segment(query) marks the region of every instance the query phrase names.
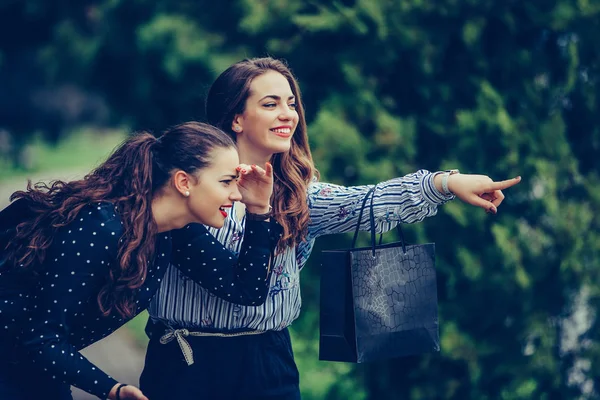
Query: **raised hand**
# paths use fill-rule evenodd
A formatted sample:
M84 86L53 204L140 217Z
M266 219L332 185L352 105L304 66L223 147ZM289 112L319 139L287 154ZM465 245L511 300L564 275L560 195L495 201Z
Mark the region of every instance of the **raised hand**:
M271 164L267 162L264 169L256 165L240 164L237 168L240 174L238 181L238 186L242 197L241 201L245 204L248 211L261 214L269 211L270 198L273 192L273 169Z
M509 188L517 184L521 181L521 177L495 182L490 177L483 175L459 174L450 175L448 178L448 189L464 202L479 207L484 208L487 212L497 214L497 207L501 204L505 197L501 190Z

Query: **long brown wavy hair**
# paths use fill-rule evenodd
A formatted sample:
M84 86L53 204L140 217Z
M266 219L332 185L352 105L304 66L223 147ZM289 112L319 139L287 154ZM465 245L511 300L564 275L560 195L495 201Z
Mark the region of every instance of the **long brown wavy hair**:
M154 259L154 238L158 229L152 213L152 201L169 182L170 176L179 169L189 174L194 174L212 163L211 151L218 148L235 148L234 140L220 130L207 124L188 122L170 128L158 138L149 133L142 132L126 140L98 167L82 179L68 182L54 180L49 186L43 183L33 185L29 182L25 191L17 191L11 195L11 200L25 199L33 216L17 226L15 237L7 244L6 253L9 266L36 274L42 270L46 252L52 244L55 231L71 223L85 205L98 202L112 202L119 211L123 226L123 233L119 242L118 263L111 263L107 280L97 297L99 308L105 316L116 310L122 317L131 317L135 308L134 298L135 292L145 281L148 262Z
M252 81L257 77L271 70L278 72L286 78L295 97L299 122L293 135L290 151L274 154L271 161L274 171L273 211L276 219L283 227L283 236L279 242L280 246L293 246L303 241L306 236L310 217L307 201L307 188L313 177L318 176L309 146L304 108L298 83L288 66L282 61L269 57L248 59L235 63L219 75L209 90L206 102L206 114L208 122L228 133L235 139L236 135L232 128L232 123L236 115L244 112Z

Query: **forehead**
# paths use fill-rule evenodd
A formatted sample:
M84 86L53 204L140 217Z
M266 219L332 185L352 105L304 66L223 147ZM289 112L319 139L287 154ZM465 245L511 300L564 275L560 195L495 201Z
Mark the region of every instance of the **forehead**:
M283 75L276 71L270 70L253 79L250 86L250 97L256 97L261 98L267 95L276 95L285 98L294 95L292 91L289 83Z
M211 158L210 164L199 172L204 172L222 175L225 174L231 174L235 175L236 173L235 169L239 164L239 158L237 150L232 147L223 148L222 147L213 149L210 156Z

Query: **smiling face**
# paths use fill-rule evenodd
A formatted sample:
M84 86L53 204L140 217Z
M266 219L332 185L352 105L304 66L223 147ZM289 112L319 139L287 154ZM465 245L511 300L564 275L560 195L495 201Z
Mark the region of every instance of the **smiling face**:
M215 148L212 153L212 161L209 166L201 169L198 173L194 174L195 179L190 179L190 194L187 198L187 205L193 221L217 228L221 228L234 201L239 201L242 197L238 189L236 168L239 164L238 153L235 148Z
M296 100L287 79L278 72L270 70L252 80L250 87L250 93L246 101L244 112L235 116L232 125L232 129L237 135L237 143L240 154L253 154L262 159L269 160L273 154L285 152L290 149L292 136L298 124L299 117L296 111Z

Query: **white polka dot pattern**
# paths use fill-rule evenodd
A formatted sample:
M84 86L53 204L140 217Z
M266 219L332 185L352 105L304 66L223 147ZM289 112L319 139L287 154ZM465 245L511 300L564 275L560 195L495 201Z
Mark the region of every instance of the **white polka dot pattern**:
M123 230L120 217L111 203L101 203L85 207L71 224L58 230L48 251L37 286L25 301L16 301L12 298L0 298L0 329L8 330L20 325L23 344L36 365L45 371L53 378L76 386L104 399L116 381L97 368L80 354L79 350L107 336L127 321L115 313L107 317L102 316L97 305L97 296L105 281L109 267L117 262L118 247ZM213 293L221 298L246 304L257 304L265 300L268 287L268 257L276 242L267 234L270 224L262 222L250 241L259 249L239 258L225 248L201 225L194 224L185 229L157 234L154 261L148 263L148 270L142 287L137 290L135 300L136 314L146 309L157 291L166 270L171 262L185 274L198 283L209 284L215 288ZM172 235L176 237L177 251L172 252ZM260 263L261 267L247 268L252 263Z

